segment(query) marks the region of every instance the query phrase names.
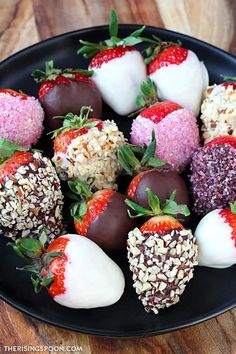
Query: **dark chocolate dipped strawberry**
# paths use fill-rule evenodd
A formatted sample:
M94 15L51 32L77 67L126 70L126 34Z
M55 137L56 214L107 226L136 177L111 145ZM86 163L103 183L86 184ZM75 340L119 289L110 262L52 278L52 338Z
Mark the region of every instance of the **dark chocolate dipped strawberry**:
M48 130L58 129L62 124L61 120L53 119L54 116L61 116L65 115L69 112L73 112L74 114L78 114L83 106L91 106L93 110L93 117L100 118L102 114L102 101L101 96L94 83L91 79L93 72L88 70L67 68L68 69L58 69L54 68L52 60L45 63L45 71L38 70L34 70L32 74L36 82L41 84L38 95L39 96L39 100L43 107L46 115L45 120L45 124Z
M86 185L77 179L75 182L68 182L69 186L73 192L79 195L83 202L74 204L71 209L71 213L74 218L75 229L79 235L87 237L99 245L102 249L114 251L118 251L125 249L128 232L134 228L136 224L134 220L130 219L127 213L127 207L125 203L126 196L114 190L105 189L92 193Z
M177 173L170 170L170 166L155 156L156 144L155 134L152 131L152 143L145 149L144 149L141 155L142 156L139 160L133 151L136 147L132 145L128 146L121 146L119 149L119 156L118 154L119 161L125 172L129 175L134 176L128 187L127 194L128 198L144 207L148 207L148 201L146 189L149 188L160 197L161 202L164 202L169 196L174 189L176 192L176 202L179 203L189 205L189 197L187 188L183 179Z
M31 152L23 148L4 139L0 139L0 232L6 236L15 239L25 237L30 234L33 238L38 238L40 230L45 227L49 239L54 238L63 228L63 218L62 214L63 200L59 179L51 162L47 157L43 157L39 151Z
M135 45L140 43L145 39L139 35L141 35L145 27L145 26L135 31L125 38L118 38L118 25L117 16L114 10L110 13L110 23L109 30L110 38L99 43L93 43L82 40L79 42L84 45L79 49L77 53L82 55L86 58L93 57L89 65L89 70L93 70L94 74L92 78L99 90L104 100L114 111L120 115L127 115L137 109L135 101L137 96L139 93L139 86L146 76L146 66L143 58L140 52L135 47Z
M147 190L149 200L150 210L142 208L136 204L130 201L126 201L127 205L134 210L137 214L136 216L129 213L131 217L135 217L149 214L152 217L139 228L136 228L128 234L127 248L128 252L128 259L133 276L134 288L146 311L158 314L159 310L177 303L187 284L193 276L194 265L197 265L197 251L196 240L190 229L185 229L183 226L174 216L181 213L186 217L189 213L188 207L182 205L178 205L174 201L174 194L164 203L161 205L159 198L150 191L152 190Z

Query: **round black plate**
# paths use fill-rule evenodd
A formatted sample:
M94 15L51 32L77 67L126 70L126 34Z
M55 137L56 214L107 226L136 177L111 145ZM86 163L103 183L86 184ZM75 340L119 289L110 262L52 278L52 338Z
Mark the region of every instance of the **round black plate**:
M203 321L230 309L236 305L236 266L224 270L196 267L195 274L178 304L165 310L161 311L159 315L147 314L138 300L132 286L131 277L125 255L117 256L113 259L121 266L126 278L126 285L125 292L120 301L114 305L109 307L89 310L74 310L63 307L55 303L44 290L38 295L34 295L28 275L15 269L16 266L22 266L21 262L6 245L7 241L2 235L0 241L0 297L4 300L18 309L36 318L58 326L86 333L104 336L123 337L154 335L185 327ZM45 60L53 59L58 67L81 67L86 68L88 62L80 57L76 53L80 39L96 42L108 37L108 26L101 26L68 33L45 41L28 48L12 56L0 64L0 87L17 89L36 96L38 87L30 76L34 68L43 68ZM220 74L235 76L236 64L236 58L223 51L208 44L178 33L152 27L147 27L144 34L149 35L154 34L166 40L176 41L178 38L184 46L196 52L200 59L204 61L209 71L211 83L222 81ZM117 117L108 107L104 106L104 116L115 120L128 137L129 133L130 119ZM137 29L138 25L120 25L120 35L125 36Z

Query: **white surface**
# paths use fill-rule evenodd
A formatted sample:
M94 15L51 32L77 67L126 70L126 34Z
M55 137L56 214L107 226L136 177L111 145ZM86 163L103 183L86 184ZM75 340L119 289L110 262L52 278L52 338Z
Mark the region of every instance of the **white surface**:
M146 67L142 55L136 50L127 52L121 57L113 59L106 63L102 64L102 66L98 68L94 67L88 68L94 71L92 78L101 94L103 99L114 111L120 115L127 115L137 109L136 103L135 102L137 97L140 93L139 89L141 82L145 80L146 76Z
M54 300L60 304L72 308L90 308L108 306L118 301L123 294L125 283L123 274L120 268L93 242L85 237L77 235L67 235L70 241L67 244L65 251L68 261L65 268L65 281L64 283L66 291L64 294L54 297Z
M198 259L199 265L217 268L225 268L230 266L236 263L236 248L234 245L234 241L231 237L232 228L229 224L225 222L223 218L219 215L220 209L216 209L209 213L201 220L196 229L195 234L199 248L199 252Z
M208 73L204 64L198 60L198 58L195 53L189 50L186 60L178 65L172 64L168 66L164 66L150 75L151 79L156 83L158 90L159 97L163 100L173 101L193 111L195 115L199 114L203 94L209 83Z

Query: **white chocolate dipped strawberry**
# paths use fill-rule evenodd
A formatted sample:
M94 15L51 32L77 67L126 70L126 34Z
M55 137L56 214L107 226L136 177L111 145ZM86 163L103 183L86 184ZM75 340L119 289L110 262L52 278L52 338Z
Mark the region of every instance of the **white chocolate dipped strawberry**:
M123 274L121 270L95 243L88 239L74 234L68 234L55 239L45 250L41 235L39 241L26 238L21 240L11 245L17 254L25 260L28 264L20 270L31 271L32 273L31 277L35 292L39 292L42 287L46 287L53 300L63 306L71 308L94 308L112 305L119 300L123 293L125 283Z
M101 94L103 99L114 111L120 115L127 115L137 109L135 101L138 94L140 83L146 78L146 66L143 58L140 52L135 47L135 45L143 41L140 36L145 27L143 27L132 33L127 37L123 39L118 38L118 26L116 13L112 10L110 17L110 25L109 29L111 38L99 44L92 43L81 40L80 42L84 46L78 50L78 54L83 54L84 57L88 58L91 56L95 55L89 65L89 70L92 70L94 74L92 78Z
M216 268L224 268L229 267L236 263L236 203L231 205L231 209L216 209L205 215L196 228L195 235L199 249L199 253L198 257L199 265Z
M200 62L196 54L192 51L184 48L179 45L173 45L173 43L163 42L157 39L156 43L157 44L147 50L147 53L151 56L145 61L149 64L148 69L148 74L158 87L158 92L160 99L173 101L193 111L195 115L199 115L200 107L203 98L203 94L207 88L209 81L208 72L203 62Z

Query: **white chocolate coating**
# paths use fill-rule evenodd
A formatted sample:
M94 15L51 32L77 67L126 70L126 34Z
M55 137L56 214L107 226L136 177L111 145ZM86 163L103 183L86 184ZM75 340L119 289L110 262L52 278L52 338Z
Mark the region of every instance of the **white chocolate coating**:
M88 68L94 71L92 78L101 94L104 101L119 115L127 115L137 109L136 103L136 99L140 92L139 88L142 81L144 81L146 77L146 67L142 55L137 50L126 52L123 56L113 59L108 62L102 64L101 67L95 68L97 67Z
M107 306L111 305L118 301L123 294L125 283L123 274L120 268L104 253L100 247L90 240L83 236L70 234L66 236L70 239L65 248L65 253L68 258L65 269L65 276L64 285L66 290L64 294L58 295L54 297L55 301L64 306L72 308L93 308Z
M206 90L209 83L209 79L207 70L204 64L200 62L195 53L190 50L189 49L187 57L180 65L173 64L166 66L164 66L157 70L152 74L150 76L157 86L160 99L175 102L186 108L188 108L193 111L196 117L199 113L204 91Z
M196 228L195 235L199 249L199 253L198 258L199 265L204 266L216 268L224 268L229 267L236 263L236 248L234 244L234 239L232 239L232 228L224 219L219 213L221 209L216 209L207 214L200 222Z

